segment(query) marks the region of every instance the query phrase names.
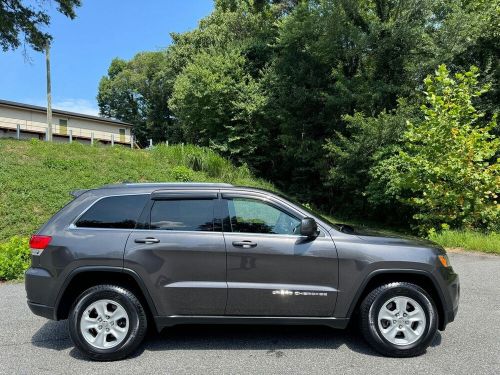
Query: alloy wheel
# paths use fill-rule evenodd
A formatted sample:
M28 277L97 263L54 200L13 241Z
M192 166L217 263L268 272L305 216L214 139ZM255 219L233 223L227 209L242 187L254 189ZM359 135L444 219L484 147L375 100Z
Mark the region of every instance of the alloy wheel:
M126 337L130 326L129 317L123 306L115 301L107 299L103 299L94 302L86 308L80 319L80 330L85 340L92 346L98 349L107 349L112 348L120 344Z
M383 337L394 345L409 345L414 343L420 339L424 333L427 319L424 311L420 304L413 299L405 296L396 296L386 301L382 306L378 314L378 327Z

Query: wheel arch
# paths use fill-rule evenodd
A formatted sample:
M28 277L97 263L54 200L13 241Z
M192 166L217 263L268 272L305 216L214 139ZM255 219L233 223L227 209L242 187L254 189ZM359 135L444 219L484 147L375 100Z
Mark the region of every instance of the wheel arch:
M54 314L56 320L66 319L73 303L78 296L85 290L93 286L101 284L110 284L122 286L132 291L143 304L149 317L153 317L157 315L156 307L146 287L138 275L132 270L119 267L96 266L85 266L74 269L66 279L63 285L56 301Z
M393 282L410 282L423 288L432 298L438 311L438 326L439 330L444 330L446 323L446 319L442 292L438 286L437 282L430 273L421 270L391 269L384 269L374 271L367 276L361 285L355 297L352 302L348 311L348 317L352 317L356 313L365 297L374 289L378 286Z

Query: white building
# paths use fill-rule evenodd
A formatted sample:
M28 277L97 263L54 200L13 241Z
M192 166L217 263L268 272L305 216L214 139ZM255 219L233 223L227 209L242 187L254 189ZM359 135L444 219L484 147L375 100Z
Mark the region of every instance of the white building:
M63 142L76 141L84 143L98 142L108 144L116 143L130 146L133 141L131 134L131 129L132 125L121 121L83 114L52 109L52 125L53 141L58 142ZM45 107L36 106L15 102L0 100L0 138L14 138L18 137L22 139L34 138L45 139L47 130L47 111Z

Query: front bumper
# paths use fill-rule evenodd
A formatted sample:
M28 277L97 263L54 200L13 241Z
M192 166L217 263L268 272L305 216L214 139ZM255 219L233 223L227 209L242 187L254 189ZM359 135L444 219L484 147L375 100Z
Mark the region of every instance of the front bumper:
M446 287L444 291L446 295L443 305L444 311L444 315L439 328L440 330L444 330L447 324L453 322L457 314L458 310L460 295L460 285L459 276L455 273L451 267L443 271L442 275L446 282Z
M49 319L55 319L54 312L54 307L44 305L35 303L28 301L27 304L31 311L36 315Z

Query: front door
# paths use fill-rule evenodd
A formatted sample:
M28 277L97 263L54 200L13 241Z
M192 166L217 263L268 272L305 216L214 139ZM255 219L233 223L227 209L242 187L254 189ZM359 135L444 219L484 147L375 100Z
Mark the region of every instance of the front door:
M227 251L227 267L228 299L225 315L276 316L312 316L319 317L332 316L337 295L338 275L338 264L335 246L327 231L320 230L319 236L312 240L300 235L300 223L303 216L276 201L245 194L225 193L222 200L228 218L223 225Z
M153 199L145 209L140 220L144 221L143 228L132 231L126 246L124 266L136 271L146 283L156 305L159 315L163 316L184 315L223 315L227 298L225 245L221 227L214 219L214 212L217 201L217 192L202 193L177 191L153 194Z

